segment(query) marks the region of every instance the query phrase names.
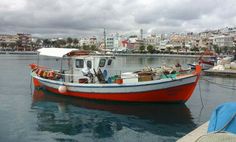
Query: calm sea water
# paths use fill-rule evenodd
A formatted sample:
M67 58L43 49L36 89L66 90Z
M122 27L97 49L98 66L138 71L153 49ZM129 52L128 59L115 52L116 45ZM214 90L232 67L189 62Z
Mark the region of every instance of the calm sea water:
M234 89L225 87L210 83L205 79L218 83L232 86L236 86L236 81L232 78L211 77L203 76L189 101L184 104L139 104L119 103L87 100L68 97L63 97L41 90L35 90L30 87L30 71L27 65L37 61L37 56L14 56L0 55L0 142L39 142L43 141L52 142L56 141L61 142L129 142L140 142L144 141L149 142L155 141L166 142L171 142L175 141L208 120L213 109L218 105L225 102L236 101L236 93ZM124 70L129 71L142 68L146 66L152 66L156 67L165 64L174 64L178 62L185 64L193 62L196 59L188 58L140 57L117 57L115 64L118 70ZM39 61L44 65L48 65L56 67L61 63L53 58L45 58ZM200 93L202 97L204 106L203 108L201 103Z

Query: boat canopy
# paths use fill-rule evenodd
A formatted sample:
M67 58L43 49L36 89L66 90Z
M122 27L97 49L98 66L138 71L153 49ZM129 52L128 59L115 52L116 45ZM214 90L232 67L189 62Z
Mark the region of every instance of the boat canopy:
M75 51L79 49L71 48L69 49L65 48L43 48L36 50L40 53L38 54L41 55L55 57L62 57L67 54L73 51Z

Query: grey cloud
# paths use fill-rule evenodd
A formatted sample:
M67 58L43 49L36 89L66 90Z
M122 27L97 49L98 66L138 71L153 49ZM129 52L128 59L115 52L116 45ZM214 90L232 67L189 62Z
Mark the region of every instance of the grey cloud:
M167 0L163 1L151 0L145 2L141 0L134 1L122 0L113 1L109 0L101 0L97 1L93 0L69 0L71 1L63 0L21 0L24 2L24 6L19 8L9 10L8 8L4 8L7 3L0 5L0 32L4 33L7 32L26 32L39 35L60 35L93 34L98 34L104 27L108 29L112 32L131 32L136 31L141 28L147 29L152 29L157 32L173 32L194 30L199 31L206 29L204 28L218 27L227 25L234 25L236 12L235 12L234 7L236 7L236 1L232 0L184 0ZM11 6L12 2L8 4Z

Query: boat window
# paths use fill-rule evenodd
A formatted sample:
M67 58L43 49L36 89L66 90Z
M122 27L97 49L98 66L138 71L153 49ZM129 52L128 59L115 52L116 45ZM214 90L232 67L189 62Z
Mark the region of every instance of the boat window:
M109 59L107 65L111 65L112 61L112 59Z
M90 70L92 67L92 62L91 61L87 61L87 66Z
M106 62L106 59L100 59L99 63L99 67L104 67Z
M82 59L76 59L76 64L75 62L76 68L83 68L84 66L84 60Z

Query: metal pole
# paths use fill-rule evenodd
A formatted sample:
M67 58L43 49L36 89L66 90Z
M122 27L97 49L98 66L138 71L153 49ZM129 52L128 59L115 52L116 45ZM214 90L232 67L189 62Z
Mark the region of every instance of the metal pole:
M106 53L106 32L104 27L104 43L105 55Z
M37 54L37 66L39 66L39 51Z
M61 59L61 65L60 70L62 77L62 78L65 83L65 77L63 73L62 66L63 60L63 56Z

